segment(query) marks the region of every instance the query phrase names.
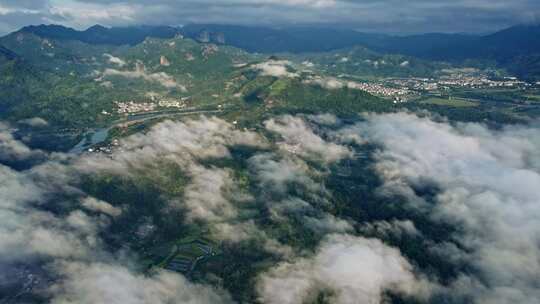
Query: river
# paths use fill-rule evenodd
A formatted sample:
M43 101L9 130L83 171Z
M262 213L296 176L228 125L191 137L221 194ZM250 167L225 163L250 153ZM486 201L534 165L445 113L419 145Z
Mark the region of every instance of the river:
M74 154L79 154L92 147L103 142L108 138L109 132L111 129L120 124L127 122L142 122L147 120L152 119L171 116L203 114L219 113L223 110L193 110L183 112L165 113L147 113L131 115L124 119L118 120L112 123L110 126L102 128L92 130L85 133L83 139L68 152Z

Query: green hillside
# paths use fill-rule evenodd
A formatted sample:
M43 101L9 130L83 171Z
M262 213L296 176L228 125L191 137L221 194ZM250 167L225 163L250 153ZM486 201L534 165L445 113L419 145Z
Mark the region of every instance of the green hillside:
M313 68L319 69L334 75L351 75L365 78L376 77L432 77L437 76L440 70L451 67L448 63L424 60L409 56L394 54L381 54L362 47L353 47L329 52L297 55L291 57L297 61L306 63L308 70L313 63Z
M46 119L52 126L85 128L96 126L122 118L116 112L115 102L129 102L156 104L158 100L177 100L194 109L210 105L214 107L225 105L240 107L252 107L276 110L315 111L328 111L339 113L385 110L389 104L362 91L345 89L331 90L305 83L302 76L295 78L262 76L253 64L267 61L264 57L247 53L237 48L200 43L180 37L169 39L148 38L134 47L123 46L90 45L77 41L42 38L30 33L15 33L1 39L4 44L17 50L19 59L3 60L0 67L3 71L2 85L6 93L1 101L3 118L14 121L37 116Z

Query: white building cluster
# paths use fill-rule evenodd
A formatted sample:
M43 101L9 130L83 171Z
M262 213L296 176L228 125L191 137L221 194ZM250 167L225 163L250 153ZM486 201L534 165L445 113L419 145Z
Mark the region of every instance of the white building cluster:
M156 106L156 104L143 102L142 103L131 101L127 101L129 102L115 102L115 103L117 107L117 112L120 114L138 113L141 112L150 112L155 110Z
M394 88L375 83L368 83L348 82L347 85L349 88L362 90L374 95L381 96L403 99L403 97L411 94L411 92L407 87Z
M117 113L120 114L125 114L146 112L150 112L154 111L158 108L174 108L181 109L186 107L186 102L190 97L185 97L180 99L168 98L160 98L159 94L155 93L148 93L148 98L149 96L152 102L134 102L136 101L120 102L116 101Z
M439 84L436 79L428 78L399 78L395 79L389 79L385 80L385 83L402 88L407 88L416 91L434 91L439 89Z
M391 85L416 91L435 91L441 89L446 89L454 87L473 88L510 88L526 86L531 86L528 83L521 81L514 77L507 77L500 80L492 80L485 76L481 75L478 76L462 74L453 74L448 76L443 76L438 79L430 78L398 78L386 79L384 82Z
M184 100L170 99L163 99L158 102L159 107L172 108L183 108L185 107L185 103Z
M525 85L527 83L520 81L514 77L508 77L503 80L491 80L485 77L463 76L455 76L451 77L441 77L438 84L443 86L458 87L484 88L489 87L517 87L521 85Z

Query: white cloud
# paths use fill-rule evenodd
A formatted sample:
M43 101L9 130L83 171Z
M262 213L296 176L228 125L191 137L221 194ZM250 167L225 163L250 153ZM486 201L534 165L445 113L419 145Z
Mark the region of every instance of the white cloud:
M47 11L53 18L57 19L70 20L74 26L81 27L86 27L101 23L118 25L123 24L131 24L137 21L137 17L141 12L143 8L140 4L116 3L110 3L105 6L103 4L73 0L51 0Z
M118 57L116 57L110 54L105 53L105 54L102 55L107 58L109 63L110 63L120 66L118 67L122 67L126 65L127 64L125 61Z
M150 172L159 176L159 171L153 164L177 165L179 170L185 175L186 182L181 195L168 197L169 207L185 211L185 218L188 222L208 226L213 237L223 241L236 242L254 238L267 238L253 223L238 216L242 209L253 198L245 191L241 191L237 186L231 170L215 167L206 167L200 163L208 159L231 158L230 146L246 146L254 148L265 148L268 144L257 133L236 129L232 124L215 117L209 118L202 116L197 119L188 119L184 121L165 121L155 125L146 133L139 133L124 139L120 143L120 150L106 157L99 155L87 155L76 160L75 167L84 172L102 173L108 172L125 176L130 176ZM84 207L88 206L86 201Z
M274 4L278 4L294 6L304 6L320 8L326 8L330 7L335 6L337 1L335 0L258 0L257 2L263 3Z
M268 61L254 65L253 68L260 71L261 75L265 76L282 77L294 78L299 76L297 73L289 72L289 70L291 67L291 62L284 60L272 60Z
M405 236L419 237L423 235L417 229L413 221L407 220L393 220L391 221L378 221L362 225L361 230L364 232L378 236L385 237L394 237L401 238Z
M167 121L157 124L145 133L131 136L120 142L123 151L107 155L86 155L72 160L64 155L55 155L47 162L21 173L0 165L0 261L31 261L33 257L46 257L61 278L50 292L54 303L146 303L169 303L181 299L189 303L230 303L230 297L221 291L188 282L180 275L161 272L144 275L129 268L102 249L99 233L110 218L103 215L121 216L122 209L92 198L71 184L79 173L114 173L129 177L132 170L146 170L158 161L173 162L187 175L188 179L184 194L171 199L171 205L186 209L189 219L207 224L218 239L232 242L254 239L261 240L261 248L287 259L260 276L257 290L264 303L302 303L315 297L317 290L333 291L330 295L334 303L384 303L384 292L389 290L407 295L425 295L429 288L397 250L375 240L345 235L331 235L326 238L312 256L294 256L297 250L280 243L261 230L252 218L243 217L243 205L255 199L237 189L231 170L201 165L202 160L231 157L230 147L240 145L266 149L269 145L255 132L238 130L222 119L201 117L180 122ZM540 243L540 198L537 188L540 183L540 142L538 128L514 126L495 131L478 124L451 125L402 113L382 115L367 115L364 121L342 130L345 135L358 134L359 143L368 141L380 145L375 168L385 182L384 191L409 194L412 207L417 207L434 221L448 223L461 229L453 237L454 247L448 243L434 245L432 250L449 255L448 260L467 261L475 270L463 275L449 287L449 293L473 296L477 303L525 303L539 299L538 286ZM260 184L260 197L270 212L270 220L287 221L289 216L297 216L318 235L339 232L352 232L351 224L330 214L317 211L313 204L325 204L330 198L320 178L323 174L308 166L302 157L333 162L349 155L349 149L325 140L302 117L282 116L266 122L266 128L282 137L285 145L300 146L298 153L259 152L248 160L248 174ZM421 234L410 220L376 222L358 227L364 232L397 236ZM435 183L442 190L430 208L411 188L427 181ZM53 192L72 197L74 210L60 215L43 211L42 204L71 203L57 200ZM320 125L335 122L332 116L309 117ZM33 151L18 141L24 151ZM290 185L296 193L288 192Z
M478 303L527 303L540 301L540 294L538 290L540 267L540 195L537 188L540 183L540 130L534 127L516 126L494 131L477 124L460 124L453 126L408 114L367 115L367 122L359 125L363 137L382 146L382 150L378 155L377 170L385 181L385 190L408 195L416 206L428 211L433 221L441 221L460 227L463 232L454 234L454 241L468 250L459 252L465 260L479 270L479 274L470 274L470 288L459 292L472 294ZM435 183L441 190L433 207L422 203L422 198L416 197L412 188L428 181Z
M85 193L70 184L76 184L78 175L77 168L70 165L70 158L61 154L53 154L47 161L26 171L17 172L0 164L0 192L3 196L0 200L0 269L5 270L9 269L10 273L0 273L0 279L4 280L18 270L19 263L32 266L28 270L37 280L46 278L35 277L35 272L42 272L55 278L52 286L47 286L50 282L44 283L39 292L48 297L51 303L65 304L70 303L167 303L175 302L204 304L217 303L232 303L230 296L226 292L207 286L188 282L182 275L161 271L144 274L127 267L134 262L120 253L121 258L116 257L104 247L98 234L111 222L101 214L93 215L77 208L82 207L90 211L108 214L112 216L120 216L121 210L105 202L88 197L80 198ZM230 132L239 136L238 142L246 142L247 138L231 128L227 130L220 128L221 132ZM59 208L70 211L54 213L45 210ZM24 292L33 292L30 287ZM226 123L215 119L215 123Z
M330 291L332 295L332 303L341 304L366 303L383 303L384 292L389 291L410 295L426 295L429 291L429 286L416 277L412 267L406 259L401 256L399 250L387 246L375 239L368 239L346 235L330 235L321 245L313 257L305 258L299 258L293 262L284 262L259 277L258 290L262 302L269 304L299 304L314 300L320 291Z
M313 179L320 173L312 171L302 160L286 157L282 159L270 153L261 153L250 158L248 162L251 173L258 182L263 196L267 196L264 200L271 219L277 222L285 222L290 221L291 217L301 217L305 227L322 235L331 233L352 231L352 227L350 223L331 214L318 210L311 204L327 204L328 194L324 186ZM293 193L306 193L301 199Z
M288 158L280 159L269 153L265 154L258 154L249 159L249 164L257 179L264 188L275 192L286 193L289 184L299 184L313 192L317 190L318 187L315 183L309 176L309 168L305 163Z
M278 133L282 136L284 141L280 145L284 150L301 156L323 161L329 163L338 161L351 155L351 151L346 147L330 142L325 141L310 128L302 118L285 115L280 117L271 119L264 122L265 127L270 131Z
M229 147L240 145L255 147L264 147L268 144L257 134L253 132L237 130L233 125L221 119L215 117L209 118L203 116L199 118L176 122L168 120L160 123L151 128L146 134L136 134L121 141L122 152L115 153L109 158L104 158L100 156L90 155L77 160L76 168L86 171L112 171L124 174L128 173L130 169L144 168L149 164L155 163L156 160L171 161L179 165L186 170L194 161L209 158L226 158L230 157Z
M50 303L59 304L126 304L144 304L151 303L158 304L177 303L196 304L233 303L229 295L222 291L216 290L210 287L189 282L182 276L178 274L164 271L160 271L150 276L135 273L120 265L103 263L59 263L57 266L59 274L63 276L63 280L49 289L54 296Z
M201 166L191 166L189 169L189 174L191 181L186 187L183 203L188 211L188 219L193 220L197 219L209 222L218 222L232 219L237 216L237 210L226 196L230 196L230 191L234 191L234 182L229 171L222 169L208 169Z
M15 139L8 125L6 125L0 122L0 161L16 161L23 160L36 157L44 157L44 152L37 150L32 150L19 140Z
M347 144L354 144L361 145L366 143L366 140L362 136L362 126L358 124L353 125L344 127L337 131L328 132L330 137L337 142Z
M307 117L309 120L318 124L325 126L330 126L338 124L341 120L334 115L332 114L324 113L326 114L308 115Z
M26 119L22 120L17 122L23 124L33 127L43 127L48 126L48 122L42 118L38 117L35 117Z
M352 225L348 222L342 219L337 218L330 214L325 214L320 218L308 216L304 216L305 225L312 230L321 233L340 233L349 232L353 230Z
M116 217L122 214L122 209L115 207L108 203L97 199L92 197L87 197L83 199L81 203L83 207L87 209L95 212L99 212L111 216Z
M49 189L44 188L34 180L37 176L32 176L32 172L21 173L0 165L0 191L2 195L0 202L0 261L27 261L35 256L63 258L68 257L84 257L87 253L87 242L81 235L88 235L84 232L67 228L63 219L52 214L34 207L34 204L43 203L46 199Z
M182 91L187 91L187 88L185 86L178 84L174 78L168 74L164 72L152 73L147 72L145 67L141 64L136 66L138 67L133 71L123 71L115 69L109 68L105 69L102 75L103 77L116 76L135 79L139 78L149 82L157 83L169 89L176 88L180 89Z
M0 16L5 15L18 13L16 14L26 14L33 15L38 14L41 12L38 10L30 9L21 7L5 6L1 4L0 5Z
M307 80L305 80L305 83L311 84L315 84L327 89L333 90L342 88L345 86L344 82L336 78L332 77L323 77L317 76L311 78Z

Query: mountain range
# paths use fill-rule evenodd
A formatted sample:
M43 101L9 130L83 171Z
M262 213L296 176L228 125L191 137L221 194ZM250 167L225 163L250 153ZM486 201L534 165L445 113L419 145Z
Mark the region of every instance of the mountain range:
M188 25L182 29L183 34L196 39L204 37L215 43L223 42L253 52L269 53L290 52L295 53L322 52L355 46L362 46L384 54L401 54L431 60L448 61L454 63L461 63L473 61L483 64L495 64L524 79L540 79L538 73L540 65L540 25L519 25L486 35L432 33L407 36L397 36L382 34L364 33L352 30L339 29L309 28L276 29L222 25Z
M126 45L135 45L142 42L149 37L170 39L177 35L182 35L204 43L226 44L240 48L250 52L271 54L280 53L305 53L324 52L356 46L362 46L383 54L401 54L425 59L460 63L473 61L485 64L495 64L524 79L540 79L538 72L540 68L540 25L519 25L486 35L453 34L435 33L406 36L398 36L383 34L365 33L353 30L310 27L297 27L278 29L265 27L209 24L191 24L183 27L153 26L116 27L110 28L96 25L83 31L79 31L59 25L42 25L25 27L11 35L19 33L31 33L40 37L61 40L73 40L91 44Z
M173 38L178 32L177 28L165 26L147 26L119 27L107 28L99 25L95 25L83 31L78 31L74 29L58 25L40 25L38 26L28 26L23 28L17 32L32 33L43 38L48 38L62 40L75 40L91 44L130 45L135 45L144 41L147 37L164 38L164 39Z
M360 33L346 30L305 28L275 29L258 27L189 25L181 28L144 26L117 28L94 26L84 31L80 31L56 25L28 26L0 39L0 116L15 121L35 116L46 119L52 126L85 126L99 124L116 118L110 114L116 109L116 102L134 100L143 101L158 97L167 100L184 100L189 105L201 106L223 104L228 101L239 107L269 107L273 109L321 109L332 112L353 109L375 111L388 105L371 95L350 90L325 77L350 77L360 81L371 78L407 77L434 78L440 71L488 62L490 68L505 65L514 75L540 79L540 57L535 35L530 37L522 33L534 33L537 27L519 27L487 36L432 34L405 37ZM464 45L461 54L444 45ZM517 46L515 51L499 41L505 40ZM478 41L486 39L482 48ZM429 49L442 50L431 54ZM481 50L491 50L489 55ZM465 48L476 44L477 48ZM271 54L259 54L276 50Z

